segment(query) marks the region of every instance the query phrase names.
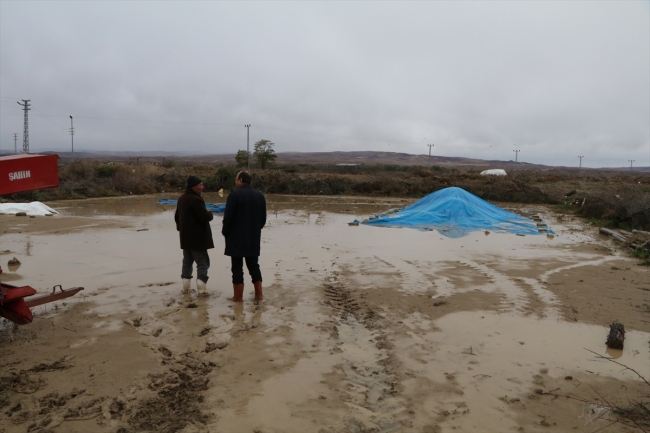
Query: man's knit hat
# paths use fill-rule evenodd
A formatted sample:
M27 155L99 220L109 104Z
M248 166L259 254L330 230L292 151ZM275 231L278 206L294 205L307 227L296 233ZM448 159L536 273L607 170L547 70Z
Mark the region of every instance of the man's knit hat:
M195 176L190 175L187 180L187 188L191 188L203 182L202 181L200 178L199 178Z

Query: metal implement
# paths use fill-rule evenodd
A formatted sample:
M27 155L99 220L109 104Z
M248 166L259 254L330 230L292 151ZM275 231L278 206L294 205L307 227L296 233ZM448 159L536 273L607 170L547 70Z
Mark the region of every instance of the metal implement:
M69 289L63 290L61 285L57 285L52 288L52 293L31 298L28 300L26 300L26 304L29 308L51 302L73 296L80 291L84 289L83 287L77 287ZM59 288L59 292L55 292L57 288Z
M37 291L30 286L22 286L18 287L3 283L0 283L0 316L1 316L19 325L27 324L32 322L33 316L30 308L47 303L73 296L83 289L83 287L79 287L63 290L61 285L53 286L52 293L38 296L33 296Z

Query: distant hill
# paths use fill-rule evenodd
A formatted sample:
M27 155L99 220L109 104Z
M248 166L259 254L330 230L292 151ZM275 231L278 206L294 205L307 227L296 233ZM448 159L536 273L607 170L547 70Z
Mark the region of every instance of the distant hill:
M277 164L338 164L342 163L399 165L414 166L418 165L425 167L429 165L429 156L425 154L413 154L393 152L367 151L336 151L332 152L283 152L277 153ZM39 152L45 154L57 153L62 160L81 159L114 160L137 160L142 163L162 162L164 158L172 158L180 162L200 164L233 163L236 154L201 154L196 152L132 151L52 152ZM478 159L458 157L447 157L431 155L430 160L430 165L448 168L471 169L486 169L499 168L507 170L530 170L543 171L557 169L573 171L580 170L576 167L551 166L522 162ZM598 168L583 168L582 170L630 171L630 167ZM650 167L634 167L632 172L650 172Z
M278 152L276 163L283 164L328 164L351 163L361 164L412 165L429 166L429 155L417 155L405 153L366 151L334 152ZM172 158L182 161L211 164L216 163L229 163L234 162L235 154L192 154L185 152L177 152L148 151L140 152L56 152L63 160L72 159L133 159L137 158L143 162L165 158ZM431 166L462 167L511 168L538 170L549 169L552 167L537 164L509 161L485 160L456 157L445 157L432 155L430 159Z
M416 155L412 154L392 152L360 151L353 151L347 152L337 151L335 152L290 152L278 153L277 162L290 163L324 163L328 164L345 163L374 164L410 165L429 166L429 156L425 154ZM550 167L536 164L522 163L511 161L484 160L458 157L446 157L431 155L430 160L431 166L496 167L500 168L515 167L530 169L541 169Z

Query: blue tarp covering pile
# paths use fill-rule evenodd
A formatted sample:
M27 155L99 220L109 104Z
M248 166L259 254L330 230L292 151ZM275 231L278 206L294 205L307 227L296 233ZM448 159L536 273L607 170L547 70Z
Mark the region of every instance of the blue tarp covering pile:
M405 227L426 230L436 230L445 236L454 237L461 237L472 231L485 229L498 232L508 232L527 235L535 235L540 233L535 222L530 219L521 216L504 210L460 188L449 187L430 194L411 205L393 214L381 215L377 218L364 222L364 224L386 227ZM549 228L545 233L552 233Z
M223 213L225 210L226 205L224 204L215 204L207 203L206 206L207 209L214 213ZM158 204L169 205L177 205L177 200L165 199L160 199Z

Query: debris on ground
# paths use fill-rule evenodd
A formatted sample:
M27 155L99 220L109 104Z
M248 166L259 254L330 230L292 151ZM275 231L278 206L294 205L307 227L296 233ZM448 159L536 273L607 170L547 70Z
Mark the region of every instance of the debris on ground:
M623 324L614 322L610 326L610 330L607 339L606 344L608 348L622 350L625 338L625 329Z
M650 255L650 232L635 229L631 231L628 231L620 229L617 231L601 227L599 232L612 238L635 250L639 249L645 251Z

